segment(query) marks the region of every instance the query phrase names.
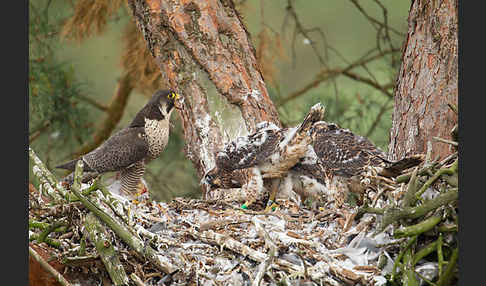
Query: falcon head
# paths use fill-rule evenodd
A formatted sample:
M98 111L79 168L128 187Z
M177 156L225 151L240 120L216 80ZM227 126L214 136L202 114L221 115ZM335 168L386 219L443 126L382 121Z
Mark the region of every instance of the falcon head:
M215 167L207 172L204 176L201 182L208 185L210 190L221 188L225 189L236 188L241 188L245 182L247 175L247 170L243 169L239 170L227 171L223 169L217 168L219 167Z
M152 100L157 104L160 111L164 116L169 115L173 108L180 109L181 109L182 101L182 97L174 91L170 90L160 90L156 92L155 92L151 100L152 102Z
M183 97L178 94L172 90L158 90L153 94L151 98L147 103L137 114L131 123L129 127L140 127L144 126L146 119L155 120L169 120L171 113L174 109L182 109Z

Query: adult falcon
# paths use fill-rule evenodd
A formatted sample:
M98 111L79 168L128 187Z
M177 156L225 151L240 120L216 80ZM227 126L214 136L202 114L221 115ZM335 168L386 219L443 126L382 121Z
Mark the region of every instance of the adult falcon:
M78 160L83 160L84 166L84 170L87 175L97 175L113 171L119 172L121 184L120 191L127 195L136 193L137 187L143 176L145 169L145 165L152 160L158 158L167 145L169 137L169 124L170 116L175 107L179 110L182 97L172 90L160 90L155 92L146 105L137 113L135 117L127 127L115 133L97 148L79 158L56 167L73 171Z

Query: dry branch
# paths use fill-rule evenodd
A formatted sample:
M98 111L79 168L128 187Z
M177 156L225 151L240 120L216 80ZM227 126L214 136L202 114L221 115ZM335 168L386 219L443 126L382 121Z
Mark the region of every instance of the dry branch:
M79 160L76 165L74 182L72 186L72 191L86 207L105 223L126 243L140 255L155 264L158 269L167 273L171 273L176 268L169 261L164 261L160 255L152 247L144 245L143 241L136 237L123 225L114 220L114 219L95 204L84 196L80 191L80 187L81 185L80 180L82 176L83 168L83 164L82 160Z
M377 60L386 56L394 53L399 52L399 49L392 49L380 52L375 55L366 57L348 65L348 66L342 69L337 68L335 69L322 69L315 75L313 80L300 89L278 100L276 104L278 106L282 106L290 101L295 99L304 94L308 91L319 86L323 82L331 79L350 71L355 68L362 66L364 66L368 63Z
M65 286L71 286L71 284L53 267L49 264L33 249L29 245L29 255L33 257L42 267L54 277L56 278L60 285Z

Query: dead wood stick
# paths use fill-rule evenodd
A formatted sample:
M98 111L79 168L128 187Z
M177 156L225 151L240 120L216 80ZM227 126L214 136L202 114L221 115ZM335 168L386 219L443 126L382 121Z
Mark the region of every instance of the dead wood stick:
M269 248L267 260L266 258L258 267L258 271L255 276L252 286L259 286L264 276L268 269L275 259L278 251L278 248L276 244L272 239L268 233L264 228L259 220L255 216L252 220L252 222L255 226L260 236L264 238L266 246Z
M138 286L146 286L146 285L135 273L131 273L130 276L130 277L134 283Z
M42 184L43 188L45 192L44 194L49 196L55 202L62 201L63 196L65 198L67 194L66 190L62 186L54 177L53 175L39 158L31 147L29 145L29 157L31 158L34 165L32 169L35 176L38 177ZM56 189L59 193L55 192L54 189ZM59 192L61 195L60 197Z
M245 256L247 256L251 259L258 262L264 262L268 257L267 255L261 252L257 251L238 241L230 237L217 233L210 230L200 232L192 228L189 230L189 234L196 238L209 243L218 244L221 248L226 247L226 248Z
M168 274L173 272L176 268L173 264L151 247L145 245L143 241L131 233L122 223L118 223L116 220L106 213L98 206L83 195L80 191L81 181L83 169L83 164L82 160L79 160L76 165L74 176L74 182L72 186L72 191L80 200L83 204L109 227L128 245L133 249L141 256L153 263L160 270Z
M33 249L29 245L29 253L41 266L43 268L53 276L54 276L59 283L63 286L71 286L71 284L53 267L49 264Z

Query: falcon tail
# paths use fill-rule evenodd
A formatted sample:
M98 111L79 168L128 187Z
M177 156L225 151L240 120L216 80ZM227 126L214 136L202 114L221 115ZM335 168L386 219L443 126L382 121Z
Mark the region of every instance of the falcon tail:
M56 168L65 169L72 171L76 170L75 169L76 164L78 160L82 160L80 159L75 159L73 160L68 162L60 165L56 166ZM85 161L84 164L84 172L95 172L95 170L91 169Z
M74 171L76 163L79 159L75 159L75 160L70 161L66 163L56 166L56 168L65 169L72 171Z
M424 159L424 155L420 154L416 155L413 155L394 162L391 162L391 164L385 167L383 171L389 176L392 177L398 176L401 172L412 167L414 167L422 163Z
M298 128L297 133L305 132L311 128L311 127L314 123L322 120L324 116L325 111L325 107L320 103L318 103L311 107L311 109L304 119L300 126Z

